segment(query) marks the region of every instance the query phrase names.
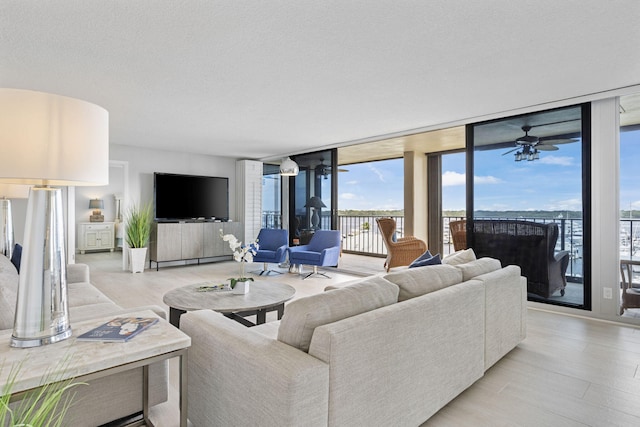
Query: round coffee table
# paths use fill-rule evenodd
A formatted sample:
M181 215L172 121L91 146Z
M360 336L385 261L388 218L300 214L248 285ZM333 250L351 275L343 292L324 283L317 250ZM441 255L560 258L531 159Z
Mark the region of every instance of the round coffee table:
M163 300L170 308L170 323L179 328L180 316L187 311L205 309L214 310L247 326L253 326L265 323L267 311L278 311L278 320L282 317L284 310L284 303L294 296L296 290L291 286L277 282L265 281L253 281L250 285L250 291L246 294L234 294L230 291L212 291L202 292L197 290L200 286L211 285L213 283L197 283L178 288L168 292L164 295ZM244 318L251 315L256 315L256 323L251 322Z

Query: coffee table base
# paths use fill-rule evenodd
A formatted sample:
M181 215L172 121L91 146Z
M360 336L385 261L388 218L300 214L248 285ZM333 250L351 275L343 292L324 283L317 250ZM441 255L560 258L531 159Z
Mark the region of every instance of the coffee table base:
M236 312L222 313L224 316L234 320L248 327L266 323L266 312L277 311L277 317L279 321L282 317L284 312L284 303L282 303L266 308L255 310ZM186 313L186 310L177 309L177 308L170 307L170 323L179 329L180 319L182 314ZM245 317L256 315L256 323L249 321Z

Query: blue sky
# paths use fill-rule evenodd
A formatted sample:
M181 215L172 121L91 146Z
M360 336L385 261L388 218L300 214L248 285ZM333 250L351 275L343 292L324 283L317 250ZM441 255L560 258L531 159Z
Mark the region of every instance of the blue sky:
M485 210L581 210L581 165L580 142L558 145L559 150L540 152L540 160L515 162L513 154L502 155L506 150L476 152L475 191L475 208ZM343 166L348 172L339 172L339 209L373 210L382 209L403 209L403 162L401 158L388 161ZM620 203L621 209L629 209L630 204L636 209L640 209L640 138L640 131L621 133L621 188ZM443 156L443 209L461 210L465 208L465 153Z

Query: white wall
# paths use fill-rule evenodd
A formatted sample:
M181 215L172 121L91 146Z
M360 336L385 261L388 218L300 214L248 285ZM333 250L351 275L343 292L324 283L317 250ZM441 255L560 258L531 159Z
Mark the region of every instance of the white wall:
M236 209L235 189L236 183L236 168L235 163L237 159L224 157L193 154L176 151L166 151L111 144L110 149L110 160L128 161L129 165L129 195L131 203L144 203L153 201L153 172L175 173L225 177L229 178L229 211L230 219L237 220ZM123 212L126 212L127 206L123 206Z
M104 201L104 208L102 212L105 222L113 222L116 214L115 194L123 194L124 190L124 177L121 168L115 167L109 167L109 184L104 186L86 187L78 186L75 190L75 196L76 200L75 207L75 218L77 223L84 222L88 222L93 209L89 209L89 203L90 199L98 198Z

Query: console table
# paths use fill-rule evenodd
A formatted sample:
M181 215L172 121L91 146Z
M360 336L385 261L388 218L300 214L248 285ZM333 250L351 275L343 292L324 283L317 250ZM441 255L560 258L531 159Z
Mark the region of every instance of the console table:
M152 363L175 357L180 357L180 384L179 388L180 400L180 427L187 427L187 351L191 344L191 338L162 319L157 323L125 343L109 343L86 341L78 341L76 337L112 319L116 315L111 315L81 322L73 325L73 337L58 343L32 348L13 348L8 345L12 331L8 330L0 334L0 341L7 345L0 345L0 358L3 362L3 368L0 372L0 384L6 384L12 367L21 363L19 374L16 378L12 390L11 400L19 400L25 393L43 386L42 382L45 375L64 381L70 379L79 382L92 380L136 368L143 367L144 388L141 392L144 420L139 425L153 426L148 417L148 366ZM147 310L117 315L149 317L158 317L153 311ZM66 366L61 366L66 359L71 360Z
M152 225L149 247L149 268L155 261L157 271L160 263L165 262L195 260L199 263L201 259L208 258L225 257L229 259L233 254L227 243L222 240L219 233L235 235L239 240L243 240L242 224L237 222L191 221L183 221L181 222L157 222Z

